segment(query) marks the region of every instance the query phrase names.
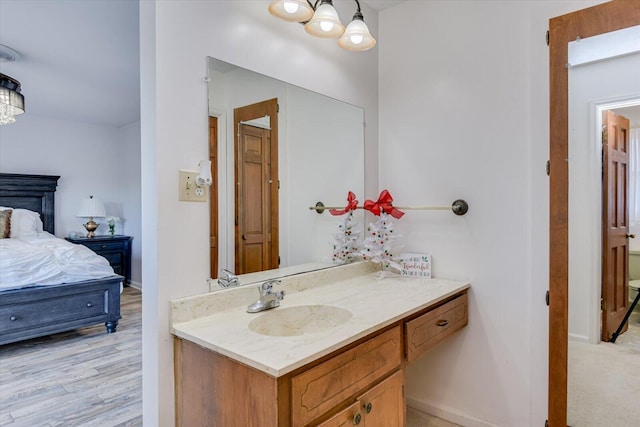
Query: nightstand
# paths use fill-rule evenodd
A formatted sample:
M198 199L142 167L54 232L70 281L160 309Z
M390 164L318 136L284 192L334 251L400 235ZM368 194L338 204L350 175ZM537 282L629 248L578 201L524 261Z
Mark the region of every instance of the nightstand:
M129 284L131 281L131 243L134 237L121 235L96 236L91 238L83 237L74 238L68 237L64 239L75 244L80 244L85 246L107 259L113 268L115 273L125 277L125 283Z

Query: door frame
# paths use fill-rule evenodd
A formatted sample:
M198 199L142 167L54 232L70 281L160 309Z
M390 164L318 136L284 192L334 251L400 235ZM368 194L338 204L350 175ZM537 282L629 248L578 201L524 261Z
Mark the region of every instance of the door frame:
M213 180L209 194L210 248L210 278L218 278L219 253L219 200L218 157L218 143L219 135L218 118L214 116L209 116L209 159L211 162L211 173Z
M548 419L550 427L567 426L567 372L568 350L568 255L569 251L568 226L568 194L568 116L568 43L579 38L590 37L633 26L640 25L640 2L633 2L622 0L613 1L550 19L549 23L550 129L549 238L549 356L548 379Z

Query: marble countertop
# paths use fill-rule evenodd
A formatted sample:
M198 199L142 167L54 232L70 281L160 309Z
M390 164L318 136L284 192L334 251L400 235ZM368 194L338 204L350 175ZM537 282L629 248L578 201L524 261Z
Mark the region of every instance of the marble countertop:
M423 279L395 276L380 278L380 272L363 271L361 267L354 267L362 270L357 273L323 283L322 279L337 273L315 272L293 277L289 284L286 278L278 289L285 289L287 293L280 307L260 313L252 314L246 312L246 306L258 298L257 286L243 287L172 302L172 319L171 332L176 336L217 352L276 377L284 375L312 361L410 315L449 297L469 287L468 282L439 279ZM249 330L249 323L259 316L267 316L272 312L294 306L311 304L333 306L348 310L352 315L344 324L316 332L290 336L266 336ZM189 311L199 310L199 316L184 316L185 308ZM307 282L314 286L300 286Z

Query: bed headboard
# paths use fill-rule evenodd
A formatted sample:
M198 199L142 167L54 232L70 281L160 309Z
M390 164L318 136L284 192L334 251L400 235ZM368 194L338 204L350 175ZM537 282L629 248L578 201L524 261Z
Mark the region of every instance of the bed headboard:
M14 174L0 173L0 206L27 209L39 213L43 222L43 227L45 231L54 234L55 217L54 200L55 193L59 176Z

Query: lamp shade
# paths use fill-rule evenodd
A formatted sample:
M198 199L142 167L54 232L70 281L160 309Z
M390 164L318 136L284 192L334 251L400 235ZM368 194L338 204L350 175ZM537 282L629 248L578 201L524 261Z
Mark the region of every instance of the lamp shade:
M335 38L339 37L343 34L345 29L343 24L341 22L337 13L330 0L323 0L321 4L317 9L311 20L305 24L305 30L311 35L323 38Z
M82 200L81 204L80 209L76 216L89 218L96 217L106 217L106 213L104 203L99 199L90 196L89 198Z
M24 100L24 96L20 93L21 87L18 81L4 74L0 74L0 125L10 124L15 122L15 116L25 113Z
M357 12L343 34L338 41L338 45L344 49L352 51L362 51L370 49L376 45L376 41L371 35L367 26L364 21L361 13Z
M314 13L314 11L310 4L305 0L274 0L269 5L268 9L271 14L284 20L292 22L305 22L311 19Z

